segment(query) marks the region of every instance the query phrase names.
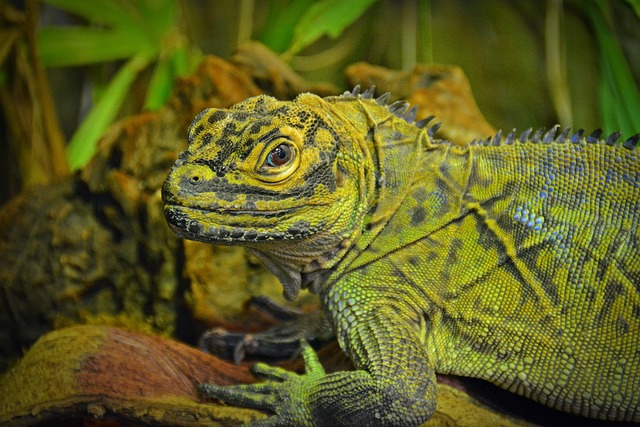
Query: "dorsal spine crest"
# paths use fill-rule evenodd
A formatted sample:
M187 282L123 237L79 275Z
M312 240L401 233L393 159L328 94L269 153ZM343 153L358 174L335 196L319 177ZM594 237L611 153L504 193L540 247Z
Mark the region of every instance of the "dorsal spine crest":
M570 142L575 144L580 143L583 139L590 144L602 143L613 146L621 136L621 132L616 131L602 139L603 130L598 128L585 137L585 129L580 129L571 134L571 127L564 127L560 132L561 126L557 124L548 130L543 127L537 129L529 128L523 131L518 137L515 128L504 137L501 129L494 135L482 140L472 140L469 145L501 146L513 144L516 140L521 143L542 143L546 144ZM390 113L421 129L426 127L434 118L433 114L416 122L415 120L418 110L417 104L412 106L405 100L400 100L389 104L391 93L387 92L374 99L375 85L370 86L362 93L360 85L356 85L351 91L345 91L342 96L344 99L355 98L367 100L374 100L378 105L386 107ZM640 140L640 132L623 141L622 146L628 149L636 149ZM431 138L437 133L442 124L436 123L427 129L428 134Z

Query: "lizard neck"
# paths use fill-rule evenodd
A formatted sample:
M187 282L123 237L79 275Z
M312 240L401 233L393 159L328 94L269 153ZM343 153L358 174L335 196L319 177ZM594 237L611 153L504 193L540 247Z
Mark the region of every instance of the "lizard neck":
M321 271L308 276L311 290L315 293L321 293L331 286L333 279L326 280L328 276L339 277L359 254L366 250L379 233L387 226L406 199L412 196L416 189L425 185L425 177L433 172L446 158L450 144L437 142L431 139L427 131L390 114L386 108L372 109L368 106L363 106L358 100L332 111L341 122L353 128L352 134L363 135L360 164L360 168L365 170L362 175L368 177L360 186L362 204L359 206L363 213L338 257L333 258L330 271Z
M430 179L423 179L443 162L451 145L433 141L426 129L420 128L390 113L386 107L367 104L358 99L342 103L338 106L331 103L322 105L325 120L340 138L337 156L337 168L343 177L341 185L347 186L346 198L334 208L341 212L339 220L342 225L328 228L327 233L314 235L297 246L295 251L285 250L276 245L264 244L254 246L256 253L271 271L277 275L282 283L287 297L293 299L301 288L307 288L314 293L321 293L330 283L329 276L344 270L353 258L366 249L368 245L379 234L418 187L423 187ZM427 191L438 192L437 187Z

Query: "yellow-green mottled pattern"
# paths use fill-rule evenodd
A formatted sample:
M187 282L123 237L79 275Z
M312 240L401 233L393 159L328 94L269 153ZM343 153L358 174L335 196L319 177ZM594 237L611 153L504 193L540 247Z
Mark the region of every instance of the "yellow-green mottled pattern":
M258 374L273 381L236 388L206 386L206 394L240 405L270 409L278 414L264 422L298 425L416 425L430 417L435 407L435 371L482 378L561 411L602 419L640 422L640 151L630 143L613 145L592 136L554 134L500 138L462 148L433 138L433 131L402 117L407 107L381 105L366 95L320 98L307 94L290 103L266 97L253 98L227 110L207 110L197 117L189 131L190 144L168 177L163 190L169 224L183 237L215 243L248 245L279 278L291 298L304 286L319 294L343 350L351 357L359 371L325 374L308 346L304 350L308 374L300 376L260 365ZM272 158L285 144L286 163L273 165Z

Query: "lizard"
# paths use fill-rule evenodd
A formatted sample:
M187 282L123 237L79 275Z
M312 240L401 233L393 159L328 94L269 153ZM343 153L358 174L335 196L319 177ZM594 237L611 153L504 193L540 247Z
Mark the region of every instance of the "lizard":
M285 297L293 300L303 287L318 295L339 344L355 366L355 370L326 373L313 350L303 339L300 343L306 372L299 374L261 363L252 366L252 373L263 382L229 386L200 384L201 395L235 405L265 410L273 415L252 423L257 426L286 425L418 425L431 417L436 406L435 372L479 378L560 411L597 419L640 422L640 164L639 133L620 143L620 131L603 138L601 129L589 134L571 128L502 133L461 146L437 137L439 124L430 124L431 117L416 122L416 109L404 101L390 102L389 92L375 98L373 87L363 91L358 87L341 95L322 98L306 92L292 101L280 101L266 95L250 98L227 109L206 109L196 116L188 131L188 145L169 172L162 189L166 222L179 237L215 244L247 246L281 280Z

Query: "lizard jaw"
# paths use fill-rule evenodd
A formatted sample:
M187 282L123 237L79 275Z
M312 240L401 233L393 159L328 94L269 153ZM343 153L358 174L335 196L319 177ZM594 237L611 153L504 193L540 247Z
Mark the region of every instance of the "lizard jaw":
M296 224L280 231L278 225L286 214L291 213L292 209L288 209L280 211L266 211L239 209L229 210L213 210L187 207L175 204L166 204L164 209L165 217L171 229L181 238L209 243L232 245L250 242L263 242L300 239L311 234L311 230L300 224ZM247 222L251 224L251 229L244 226Z

